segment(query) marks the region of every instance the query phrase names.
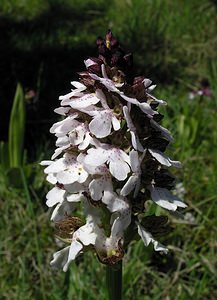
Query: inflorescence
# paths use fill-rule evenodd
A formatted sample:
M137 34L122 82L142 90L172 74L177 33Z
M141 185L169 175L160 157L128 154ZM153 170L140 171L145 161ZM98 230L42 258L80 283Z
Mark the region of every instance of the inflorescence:
M155 251L167 252L167 248L158 242L155 238L155 232L166 232L167 216L145 216L145 204L147 200L151 200L163 208L174 212L179 207L187 207L182 201L172 194L171 190L174 184L174 178L167 169L171 166L180 167L180 162L172 160L164 153L172 138L170 132L159 124L163 117L157 110L159 105L166 105L165 101L156 98L151 94L155 87L150 80L143 76L133 77L132 70L133 61L131 54L126 54L109 30L105 39L98 38L97 43L99 56L90 58L84 61L87 70L79 73L79 81L70 82L74 88L66 95L59 97L61 106L54 111L65 118L54 124L49 131L57 136L56 149L51 160L40 162L46 167L44 171L47 176L47 181L55 186L47 193L47 205L54 208L51 218L55 223L57 237L68 245L63 249L55 253L51 265L67 270L70 263L81 253L87 250L94 251L101 262L105 264L114 265L123 258L125 250L130 241L140 236L146 246L153 242Z

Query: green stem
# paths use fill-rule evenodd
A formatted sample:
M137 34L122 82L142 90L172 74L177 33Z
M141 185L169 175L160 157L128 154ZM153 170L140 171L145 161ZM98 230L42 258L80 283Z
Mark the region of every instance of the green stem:
M109 298L109 300L121 300L122 298L122 261L121 261L114 266L109 266L108 264L106 271L107 287Z

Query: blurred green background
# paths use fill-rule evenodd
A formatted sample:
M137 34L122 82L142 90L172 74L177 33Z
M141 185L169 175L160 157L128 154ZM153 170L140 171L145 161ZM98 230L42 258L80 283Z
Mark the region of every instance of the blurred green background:
M58 96L69 91L71 80L79 78L76 72L84 70L83 60L90 56L96 56L96 38L105 34L109 27L126 50L134 53L134 74L139 75L144 74L158 85L155 95L168 101L168 106L160 110L165 116L163 123L174 135L175 141L170 150L171 156L182 161L183 167L181 171L174 170L177 180L176 190L189 206L184 212L184 220L178 220L170 216L170 221L173 231L160 240L171 249L167 257L153 252L152 246L145 248L141 242L134 243L129 248L124 261L124 299L131 300L217 299L217 261L216 257L217 243L216 239L217 233L217 190L216 186L217 174L217 132L216 119L217 95L217 0L113 0L109 1L97 0L80 1L76 0L0 0L0 99L1 103L0 116L0 206L1 210L0 227L1 240L0 245L0 299L10 300L53 299L57 300L98 299L107 299L105 284L105 267L99 264L97 258L89 253L79 258L71 267L68 273L52 270L49 265L52 255L59 247L54 239L54 231L49 219L50 213L45 205L45 196L50 187L45 181L42 168L38 164L43 159L49 159L55 147L55 142L48 130L59 117L52 112L58 105ZM157 214L166 213L158 209Z

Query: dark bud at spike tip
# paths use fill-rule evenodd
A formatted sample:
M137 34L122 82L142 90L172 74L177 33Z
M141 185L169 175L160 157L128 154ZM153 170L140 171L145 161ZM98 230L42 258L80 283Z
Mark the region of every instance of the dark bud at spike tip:
M108 31L106 35L106 40L112 41L110 40L114 37L113 36L112 32L109 28Z
M125 79L129 84L133 79L133 78L131 74L132 70L133 62L133 58L131 53L126 53L121 47L118 41L113 35L111 30L108 30L104 40L102 37L98 37L97 41L96 42L99 56L98 57L107 67L108 76L110 76L109 72L109 68L115 68L125 74ZM101 67L101 63L95 62L98 64L90 67L92 68L87 70L98 75L100 75L100 71L99 67Z
M96 43L98 47L98 53L103 56L105 57L109 55L109 50L108 50L104 41L101 37L98 37L97 41L96 42Z
M114 38L113 38L110 43L110 45L111 49L118 48L119 44L118 40Z
M100 46L104 44L104 41L102 37L98 37L96 42L97 46Z
M106 47L111 50L116 49L114 48L118 48L119 44L118 40L115 38L114 37L111 31L112 30L108 30L107 34L106 35Z

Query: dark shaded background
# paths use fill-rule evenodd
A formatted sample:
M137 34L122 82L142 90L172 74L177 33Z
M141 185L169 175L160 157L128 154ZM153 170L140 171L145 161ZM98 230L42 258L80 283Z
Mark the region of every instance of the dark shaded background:
M70 81L77 78L76 72L83 69L83 59L96 54L95 40L100 35L104 35L110 26L127 50L135 53L135 68L138 74L146 74L156 82L163 84L177 84L177 80L191 74L193 80L198 80L204 73L204 65L207 65L215 54L212 32L205 22L200 20L200 11L207 10L207 19L214 27L217 20L212 18L216 13L214 3L208 1L198 4L194 1L186 7L168 0L166 7L164 1L156 1L152 4L144 1L112 1L108 3L104 1L71 1L67 0L61 1L39 1L28 2L24 4L20 1L3 1L0 5L0 30L1 34L0 43L0 91L1 107L0 116L1 120L0 135L0 140L7 140L9 116L16 85L19 80L26 91L33 89L37 95L27 106L26 147L30 155L34 157L34 148L47 137L48 129L56 117L52 111L58 104L58 96L69 91ZM188 23L189 13L190 8L193 19L190 28ZM204 41L209 44L204 54L204 45L196 45ZM205 30L204 25L208 28L205 34L199 32L200 25ZM176 30L177 23L182 19L183 25ZM173 15L169 18L168 13L173 10Z

